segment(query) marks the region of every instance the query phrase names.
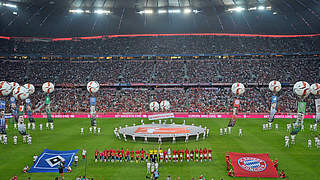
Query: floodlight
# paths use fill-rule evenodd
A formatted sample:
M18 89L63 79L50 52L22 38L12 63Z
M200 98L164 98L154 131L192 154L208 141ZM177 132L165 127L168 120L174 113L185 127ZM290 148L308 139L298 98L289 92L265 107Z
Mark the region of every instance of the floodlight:
M158 10L159 15L160 14L167 13L167 10L165 10L161 9L163 10Z
M240 12L246 9L242 7L237 7L233 9L236 10L234 11Z
M167 13L181 13L181 10L179 9L172 9L167 11L169 12Z
M192 10L190 9L184 9L184 14L187 14L192 12Z
M107 10L98 9L93 12L96 14L108 14L111 12Z
M2 5L7 7L16 8L17 8L17 5L5 3L2 4Z
M85 11L81 9L75 9L73 10L69 10L69 12L74 13L83 13Z
M259 5L258 10L264 10L266 8L264 6L260 6Z

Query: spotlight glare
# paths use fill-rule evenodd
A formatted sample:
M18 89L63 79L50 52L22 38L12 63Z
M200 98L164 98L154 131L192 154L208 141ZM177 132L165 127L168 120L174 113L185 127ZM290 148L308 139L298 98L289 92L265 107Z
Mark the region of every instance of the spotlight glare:
M192 12L192 10L190 9L184 9L184 14L188 14Z
M179 9L172 9L167 11L169 12L167 13L181 13L181 10Z
M234 10L238 12L240 12L244 10L246 10L242 7L236 7Z
M158 10L159 15L160 14L167 13L167 10L165 10L161 9L163 10Z
M17 8L17 5L5 3L2 4L2 5L7 7L16 8Z
M75 9L73 10L69 10L69 12L74 13L78 13L79 14L84 12L84 10L80 9Z
M111 12L107 10L98 9L93 12L96 14L108 14Z
M260 6L259 5L258 10L264 10L266 8L264 6Z

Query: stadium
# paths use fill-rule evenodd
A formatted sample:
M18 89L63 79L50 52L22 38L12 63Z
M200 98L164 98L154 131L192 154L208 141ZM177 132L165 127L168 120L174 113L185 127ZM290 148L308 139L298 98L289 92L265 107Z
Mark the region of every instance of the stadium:
M320 118L320 0L134 0L0 0L0 162L0 179L54 180L106 180L110 179L133 180L149 179L172 180L286 179L295 180L320 180L319 167L320 163L320 134L317 128Z

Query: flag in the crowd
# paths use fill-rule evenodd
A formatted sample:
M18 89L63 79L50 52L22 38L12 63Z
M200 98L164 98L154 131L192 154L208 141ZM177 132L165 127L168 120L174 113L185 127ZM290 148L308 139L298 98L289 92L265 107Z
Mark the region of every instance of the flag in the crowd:
M232 118L230 120L228 125L229 127L233 127L236 123L237 118L238 110L240 106L240 99L235 99L233 103L233 111Z
M28 172L30 173L49 172L59 172L59 170L58 168L60 163L63 162L63 168L64 172L67 172L67 167L72 165L73 161L74 161L74 157L78 151L79 149L68 151L58 151L45 149L38 157L35 162L31 168Z
M272 161L266 153L260 154L240 153L233 152L229 152L230 158L234 172L234 176L237 177L251 177L272 178L278 178L278 173L275 167L274 166Z
M96 106L96 97L90 97L90 106Z
M276 96L272 96L271 106L270 110L270 114L269 117L268 122L272 122L274 121L274 117L277 111L277 105L278 97Z
M46 96L46 103L47 105L50 104L51 100L50 102L50 97L48 96Z
M297 133L301 130L301 126L303 123L304 117L306 110L306 102L298 102L297 118L291 133L292 135L299 134Z
M320 99L315 99L316 109L316 122L319 122L320 120Z
M5 109L6 102L4 100L0 100L0 109L6 110Z

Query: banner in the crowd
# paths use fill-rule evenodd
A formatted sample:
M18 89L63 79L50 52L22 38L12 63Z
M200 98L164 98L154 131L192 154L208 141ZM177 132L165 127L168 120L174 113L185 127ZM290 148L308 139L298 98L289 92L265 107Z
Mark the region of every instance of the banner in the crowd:
M90 97L90 116L91 126L96 126L97 122L96 121L96 97Z
M270 178L279 178L278 173L275 167L274 166L272 161L266 153L260 154L240 153L233 152L229 152L230 158L234 172L234 176L237 177L249 177Z
M306 110L306 102L298 102L298 107L296 121L293 125L293 128L291 132L292 135L299 134L297 133L301 130L301 126L303 123Z
M271 106L270 111L270 116L268 120L268 122L272 122L274 121L274 117L277 111L277 108L278 96L272 96Z
M96 106L96 97L90 97L90 105L92 106Z
M31 168L28 172L31 173L51 172L59 172L58 168L61 162L63 162L63 171L67 173L67 167L72 165L73 161L74 161L74 157L77 153L79 149L68 151L58 151L45 149L38 157Z
M315 99L316 111L316 122L320 122L320 99Z
M6 118L5 114L2 114L2 112L0 112L1 113L0 116L0 134L3 135L1 134L6 134L6 128L5 126L6 122ZM6 104L4 100L0 100L0 111L3 111L5 110L5 106Z
M12 97L10 99L10 105L12 116L15 120L17 123L18 119L17 108L15 99L16 98Z
M233 127L236 123L237 118L238 110L240 106L240 99L235 99L233 103L233 113L231 118L228 124L228 127Z
M46 104L49 105L51 103L50 98L49 96L46 96Z
M161 114L149 115L148 118L150 120L158 120L163 119L174 118L174 113L164 113L166 114Z
M0 109L6 110L5 109L6 102L4 100L0 100Z
M147 118L153 114L145 113L123 112L108 112L106 113L99 113L95 116L98 118ZM216 114L194 113L187 113L175 112L174 114L174 118L231 118L234 116L231 114ZM90 117L90 113L53 113L52 116L54 118L86 118ZM238 113L237 118L253 118L262 119L269 118L269 114L239 114ZM286 119L293 119L297 118L297 115L294 115L289 114L285 115L275 115L275 118ZM34 113L33 116L35 118L47 118L47 114L42 114ZM313 114L311 115L305 115L305 119L315 119L317 115ZM6 114L6 118L12 118L12 114ZM25 118L27 118L27 115L25 115Z
M26 109L25 107L29 120L33 121L32 120L33 116L32 115L32 107L31 100L30 99L26 99L25 103L26 101Z

